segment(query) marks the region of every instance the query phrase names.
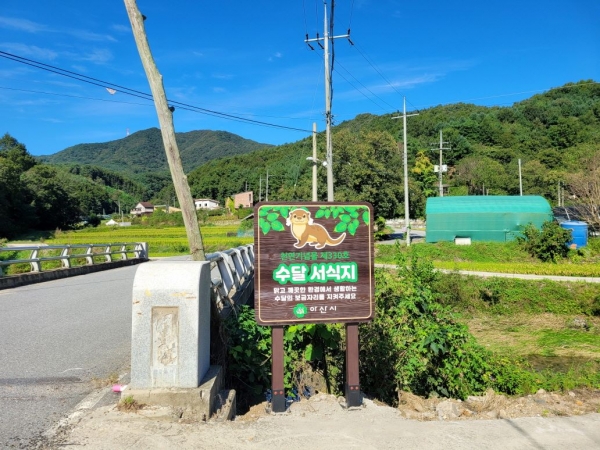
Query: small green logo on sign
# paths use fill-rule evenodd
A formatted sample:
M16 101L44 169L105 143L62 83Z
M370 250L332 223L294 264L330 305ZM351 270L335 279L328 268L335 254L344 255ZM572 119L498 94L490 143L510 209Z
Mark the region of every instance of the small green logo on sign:
M308 313L308 309L307 308L304 304L300 303L293 308L293 312L296 317L301 319L302 318Z

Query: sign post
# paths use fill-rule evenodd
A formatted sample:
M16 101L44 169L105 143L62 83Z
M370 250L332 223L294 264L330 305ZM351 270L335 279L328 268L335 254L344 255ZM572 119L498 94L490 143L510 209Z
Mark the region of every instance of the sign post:
M283 326L304 323L346 323L347 366L346 375L346 398L348 406L359 406L362 402L360 391L358 367L358 323L372 320L374 313L374 252L372 226L373 208L369 203L313 202L288 203L282 202L260 202L255 207L255 317L260 325L272 326L273 348L272 390L273 394L272 411L285 412L285 397L283 391ZM276 393L282 397L276 399Z

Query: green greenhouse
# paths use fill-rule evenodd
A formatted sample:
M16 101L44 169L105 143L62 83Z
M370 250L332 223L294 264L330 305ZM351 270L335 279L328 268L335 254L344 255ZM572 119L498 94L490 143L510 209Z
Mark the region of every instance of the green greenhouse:
M509 241L521 234L522 227L531 222L539 228L544 222L553 220L552 210L547 200L540 196L450 196L428 198L426 205L426 242L449 241L459 243L468 243L472 241Z

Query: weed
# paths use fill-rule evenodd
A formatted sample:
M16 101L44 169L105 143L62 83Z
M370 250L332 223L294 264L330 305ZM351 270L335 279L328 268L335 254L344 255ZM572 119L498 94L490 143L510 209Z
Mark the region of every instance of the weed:
M107 377L103 378L97 378L95 377L91 379L91 381L93 385L96 389L116 384L119 380L119 376L117 373L113 372L114 373L110 373Z
M133 396L130 395L123 398L117 405L117 410L124 412L136 412L144 407L145 405L140 403L135 400Z

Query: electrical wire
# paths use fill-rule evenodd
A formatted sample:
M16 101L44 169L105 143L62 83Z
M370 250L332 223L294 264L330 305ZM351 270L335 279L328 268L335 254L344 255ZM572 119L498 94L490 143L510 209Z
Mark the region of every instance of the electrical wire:
M144 92L135 90L130 88L91 77L86 76L81 74L26 58L6 52L0 51L0 56L10 60L53 73L93 85L107 89L116 89L121 92L128 95L152 101L153 99L152 95ZM303 129L292 127L251 119L240 117L235 115L199 107L181 102L166 99L170 104L175 105L182 109L203 114L230 120L258 125L263 126L307 133L312 133L312 130Z

